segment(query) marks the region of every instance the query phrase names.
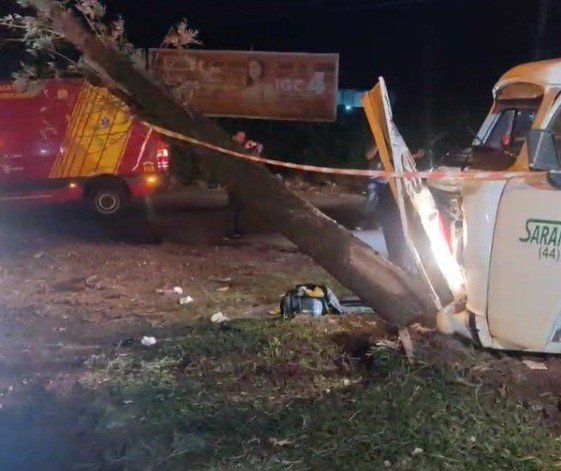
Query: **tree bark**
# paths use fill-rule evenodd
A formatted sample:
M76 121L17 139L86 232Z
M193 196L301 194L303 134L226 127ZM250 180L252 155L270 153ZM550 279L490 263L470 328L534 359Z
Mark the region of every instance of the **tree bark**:
M309 256L354 293L386 320L397 326L404 326L421 320L430 325L434 322L434 308L423 284L378 255L344 228L288 189L284 184L263 167L199 148L198 152L205 165L225 184L235 192L243 203L257 212ZM72 12L53 0L29 0L35 9L49 18L56 29L81 50L87 63L100 73L109 88L113 90L134 110L141 110L143 117L158 126L227 148L243 152L214 122L183 107L145 73L135 68L132 62L84 28Z

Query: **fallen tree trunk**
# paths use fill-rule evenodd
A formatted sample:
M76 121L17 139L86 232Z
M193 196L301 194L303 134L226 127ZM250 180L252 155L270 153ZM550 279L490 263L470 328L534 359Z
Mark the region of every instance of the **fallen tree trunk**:
M434 308L424 285L381 257L344 228L291 191L265 168L200 148L201 161L225 184L232 188L241 201L271 223L304 253L309 256L389 322L398 326L405 326L417 321L433 322ZM83 52L85 60L104 80L134 110L141 110L143 117L158 126L227 148L243 152L214 122L183 107L146 74L136 69L132 62L102 40L85 29L70 10L64 9L56 0L30 0L30 4L52 21L54 27Z

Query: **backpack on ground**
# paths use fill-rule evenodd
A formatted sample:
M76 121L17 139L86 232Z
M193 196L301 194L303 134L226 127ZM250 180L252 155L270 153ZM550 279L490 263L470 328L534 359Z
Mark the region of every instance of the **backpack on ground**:
M317 317L336 314L344 314L345 312L339 301L331 289L323 285L309 284L299 284L287 292L283 297L280 303L280 314L284 319L289 319L301 314Z

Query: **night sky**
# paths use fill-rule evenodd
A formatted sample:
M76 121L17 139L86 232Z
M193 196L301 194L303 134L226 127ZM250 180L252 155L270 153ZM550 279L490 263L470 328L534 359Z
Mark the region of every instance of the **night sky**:
M429 112L436 124L449 122L450 116L475 116L474 121L480 121L489 108L492 87L501 74L513 65L534 59L540 0L219 0L181 1L173 0L106 0L111 13L121 12L125 17L129 39L139 47L157 47L170 25L185 17L193 27L199 29L206 49L250 49L271 51L318 52L336 52L340 54L340 88L370 88L382 74L397 99L395 104L398 116L408 115L412 122L420 121L420 115ZM549 0L550 5L541 58L561 57L561 0Z
M534 58L540 0L230 0L207 0L196 2L180 2L172 0L109 0L111 10L122 12L127 20L129 38L140 47L155 47L164 35L168 26L183 17L187 18L192 26L199 29L206 49L245 49L304 52L338 52L340 56L340 88L371 88L379 75L383 75L397 97L396 106L401 113L408 111L420 113L429 106L437 121L446 119L444 115L469 113L480 116L488 111L491 88L502 73L512 66ZM551 0L541 58L561 56L561 0Z

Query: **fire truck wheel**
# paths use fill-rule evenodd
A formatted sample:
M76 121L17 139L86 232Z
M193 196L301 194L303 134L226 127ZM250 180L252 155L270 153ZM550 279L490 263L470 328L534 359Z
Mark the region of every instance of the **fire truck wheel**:
M122 212L126 205L128 199L128 195L125 188L117 184L106 184L104 185L96 185L88 192L89 194L88 200L92 208L96 214L105 217L114 216Z

